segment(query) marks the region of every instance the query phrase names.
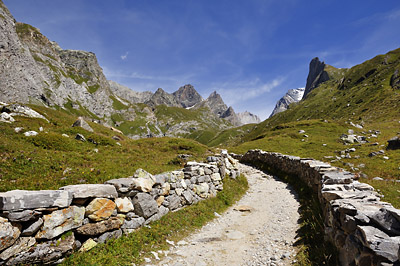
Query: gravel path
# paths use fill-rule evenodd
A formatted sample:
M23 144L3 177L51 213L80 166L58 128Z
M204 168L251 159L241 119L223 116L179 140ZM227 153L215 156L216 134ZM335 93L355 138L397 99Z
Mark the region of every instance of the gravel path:
M296 231L299 227L298 222L299 216L298 211L299 205L294 192L288 185L252 167L240 164L240 171L248 177L249 189L243 198L222 215L217 214L217 218L185 239L177 243L171 243L170 251L158 251L166 256L156 265L168 266L245 265L291 265L297 250L292 246L296 239ZM154 252L155 258L159 255Z

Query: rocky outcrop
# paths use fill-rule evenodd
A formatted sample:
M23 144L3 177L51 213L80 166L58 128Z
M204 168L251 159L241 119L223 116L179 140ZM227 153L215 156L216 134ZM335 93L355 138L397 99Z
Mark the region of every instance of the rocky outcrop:
M396 136L392 138L387 141L388 142L387 149L390 150L396 150L400 149L400 136Z
M391 87L394 89L400 89L400 77L399 70L397 69L393 72L395 73L391 76L390 83Z
M309 71L308 78L307 76L307 81L303 97L304 100L307 96L312 90L316 88L322 83L329 80L329 76L327 71L325 69L325 63L320 61L318 57L316 57L310 62Z
M201 103L198 107L208 107L213 113L219 117L220 117L225 113L228 108L228 107L224 102L221 97L215 90L214 92L212 92L206 100Z
M157 220L169 212L194 203L207 198L216 196L217 192L223 189L222 181L226 174L233 178L240 174L235 160L225 152L218 156L209 157L206 163L188 162L183 169L153 176L140 168L130 177L110 180L103 184L92 184L70 185L54 191L27 191L17 190L0 193L0 265L53 264L61 262L65 256L74 251L84 251L89 250L98 244L134 231L141 226Z
M109 80L108 82L110 86L110 88L114 95L115 95L131 103L143 103L149 101L153 93L149 91L138 92L131 89L114 81Z
M196 91L192 85L188 84L187 85L180 87L177 91L173 93L173 95L177 101L181 104L183 108L190 108L204 100L203 99L200 94Z
M75 103L78 108L82 107L101 117L110 115L112 110L112 102L110 98L111 93L107 82L94 54L89 52L69 50L63 50L54 42L49 41L39 30L27 24L16 22L4 5L0 10L0 16L5 19L0 19L0 101L43 104L50 106L57 105L63 107L68 104Z
M261 121L259 117L258 116L247 111L244 112L238 113L237 112L237 116L239 120L240 124L244 125L247 124L256 123L260 123Z
M289 105L293 103L299 102L303 97L305 89L306 88L299 88L297 89L291 89L276 103L275 107L270 116L271 117L278 113L282 112L288 109Z
M396 265L400 263L399 256L400 240L400 210L394 208L391 204L381 201L379 196L372 186L358 182L354 174L320 161L258 150L250 150L239 161L268 168L294 177L301 180L315 192L321 205L321 211L324 222L326 238L338 249L340 265Z
M236 125L241 125L240 119L239 118L232 107L230 106L225 112L221 114L220 118L222 118L230 122L231 124Z
M154 107L158 105L165 105L171 107L181 107L180 103L177 101L173 95L166 92L161 88L158 88L157 90L146 103L148 105L152 107Z

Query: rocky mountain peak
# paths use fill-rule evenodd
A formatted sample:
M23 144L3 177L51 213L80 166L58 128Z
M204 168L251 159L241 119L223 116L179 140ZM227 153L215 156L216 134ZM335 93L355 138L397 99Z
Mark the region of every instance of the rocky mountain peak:
M241 123L239 119L232 106L230 106L226 111L221 114L220 117L225 119L232 123L234 125L241 125Z
M113 81L109 80L108 81L109 85L112 92L113 93L119 97L128 101L132 103L143 103L149 100L153 94L152 92L148 91L140 92L134 91L128 87L125 86Z
M202 101L203 99L200 94L196 91L192 85L188 84L179 88L178 91L174 92L173 94L176 100L180 103L181 103L182 107L187 108L191 107Z
M298 88L296 89L291 89L277 102L273 111L270 116L271 117L276 114L284 111L288 109L289 105L293 103L298 102L302 99L304 94L305 88Z
M212 112L220 117L228 108L227 106L222 99L222 97L215 91L210 94L210 95L205 101L207 105L212 111Z
M329 76L327 72L325 70L325 63L320 61L318 57L316 57L311 60L309 67L309 72L305 89L303 97L303 99L314 89L320 85L322 83L328 80L329 80Z
M237 117L238 117L241 124L247 124L256 123L260 123L261 121L259 117L258 116L247 111L239 113L237 113Z
M168 93L161 88L158 88L156 92L151 96L150 100L147 101L146 104L153 107L159 105L164 105L172 107L179 107L181 106L175 98L174 95Z

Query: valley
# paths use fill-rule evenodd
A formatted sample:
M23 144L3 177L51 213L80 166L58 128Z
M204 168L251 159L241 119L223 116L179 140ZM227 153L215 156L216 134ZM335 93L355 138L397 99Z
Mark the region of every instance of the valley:
M263 121L256 115L246 111L239 113L225 103L217 90L205 98L189 83L170 93L159 87L153 91L136 91L107 78L94 53L80 50L65 50L45 36L34 26L16 21L4 3L0 0L0 190L1 208L8 204L7 191L22 190L58 191L62 187L73 185L102 184L116 180L136 179L138 169L146 169L151 186L129 187L130 192L122 191L119 183L114 184L119 193L111 201L123 198L131 201L139 193L145 194L155 206L157 218L146 217L147 221L122 236L122 223L141 218L139 214L115 209L106 219L123 221L115 231L120 235L108 243L100 242L100 233L92 235L97 247L88 252L60 258L64 265L99 265L106 261L111 265L155 263L159 265L238 265L295 265L346 264L344 245L357 246L360 258L353 259L361 266L366 256L372 263L398 263L400 217L397 209L400 203L400 47L349 68L338 68L327 64L316 57L311 60L305 88L292 88L279 100L269 117ZM351 175L352 179L330 184L301 182L288 171L261 164L263 154L290 161L311 162L306 170L323 176L326 168L342 175ZM46 234L45 228L25 235L43 245L57 246L72 236L75 242L62 255L78 250L76 243L89 240L75 229L99 223L84 216L80 225L44 240L38 234ZM8 263L37 245L25 246L19 235L0 247L0 265ZM42 218L34 217L11 220L13 210L1 210L0 226L28 230L32 219L39 222ZM326 250L325 243L318 247L317 241L323 242L325 230L342 226L344 231L330 238L338 250ZM88 200L104 199L91 195L83 199L73 198L67 208L88 208ZM47 219L60 208L52 206L17 211L38 213ZM329 204L335 200L363 201L366 206L346 207ZM234 160L253 152L262 154L247 165ZM182 173L168 181L154 179L166 173ZM177 207L171 208L172 200L164 202L164 197L177 197ZM339 209L342 213L336 226L333 217ZM171 183L171 190L162 195L165 183ZM348 190L359 194L340 196ZM250 209L238 212L238 204ZM325 190L325 185L335 186ZM361 218L354 213L363 213ZM212 239L204 242L198 239Z

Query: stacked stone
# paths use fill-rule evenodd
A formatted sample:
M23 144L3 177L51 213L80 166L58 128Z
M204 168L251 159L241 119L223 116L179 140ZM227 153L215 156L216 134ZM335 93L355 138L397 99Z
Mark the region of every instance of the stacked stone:
M272 168L278 171L298 177L317 193L321 206L324 219L326 238L336 246L339 252L339 258L341 265L400 265L399 257L400 249L400 210L394 208L391 204L381 201L379 196L370 185L358 182L354 174L320 161L258 150L250 150L241 158L241 162L252 164L261 164Z
M48 264L61 262L65 256L74 251L87 251L96 245L132 232L141 226L159 219L170 211L176 210L187 205L196 203L200 200L215 196L218 191L223 189L222 180L226 172L237 174L232 162L226 170L225 161L229 156L208 157L209 163L188 162L182 170L153 175L139 168L132 177L109 180L103 184L91 184L69 185L56 190L31 191L17 190L0 193L0 265L35 264Z

